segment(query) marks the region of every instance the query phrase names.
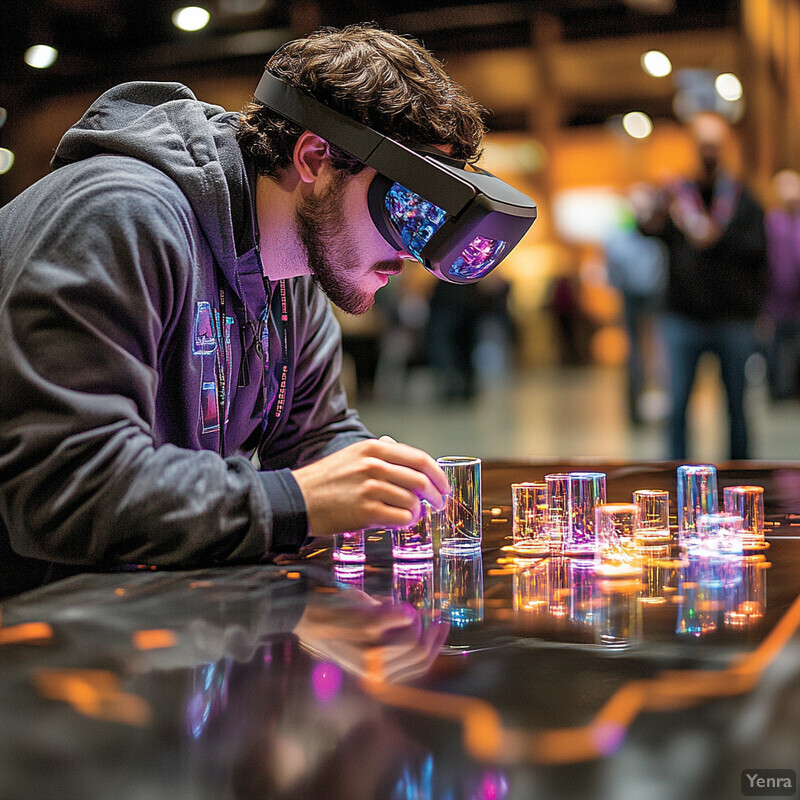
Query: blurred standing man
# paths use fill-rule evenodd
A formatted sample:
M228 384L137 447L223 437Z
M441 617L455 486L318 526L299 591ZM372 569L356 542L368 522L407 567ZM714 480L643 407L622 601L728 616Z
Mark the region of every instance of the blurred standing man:
M771 323L772 337L768 349L769 382L772 399L796 398L800 393L800 173L786 169L779 172L773 177L773 184L779 205L766 214L766 232L769 263L769 278L767 295L765 303L765 313Z
M635 425L642 423L648 416L642 412L648 383L654 382L660 391L663 387L663 369L649 367L648 361L661 365L658 355L662 349L655 327L662 308L664 292L666 286L668 254L664 243L656 237L643 235L637 226L636 219L650 219L658 194L656 187L640 183L629 186L626 193L627 205L623 206L617 227L610 233L605 242L605 256L609 283L621 293L623 320L628 340L627 371L628 382L627 401L629 420Z
M53 156L54 171L0 210L0 379L4 388L0 424L0 597L87 569L116 569L128 564L186 567L258 561L299 549L307 537L370 527L407 525L419 518L422 499L440 508L449 485L430 455L401 443L374 440L348 405L340 382L341 338L327 299L349 313L363 313L410 253L378 227L367 201L377 170L256 100L239 115L196 100L190 90L178 83L128 83L107 91L65 135ZM478 159L483 132L482 109L448 78L439 62L416 42L370 26L353 26L340 31L329 28L283 46L270 60L263 82L309 104L325 119L338 113L410 148L427 148L428 157L449 159L451 173ZM419 205L401 220L413 233L431 205ZM496 257L471 274L476 279L493 267ZM384 137L384 153L404 149Z
M721 364L721 375L727 397L730 427L729 455L733 460L751 457L744 402L746 384L745 363L754 350L754 322L762 306L766 275L766 252L763 211L748 190L722 166L721 158L730 131L726 121L714 113L700 113L691 122L691 132L699 160L696 178L680 180L667 188L663 207L642 224L643 231L661 237L667 245L670 261L663 334L669 366L672 407L669 422L668 457L679 461L687 458L687 408L700 356L707 351L716 354Z

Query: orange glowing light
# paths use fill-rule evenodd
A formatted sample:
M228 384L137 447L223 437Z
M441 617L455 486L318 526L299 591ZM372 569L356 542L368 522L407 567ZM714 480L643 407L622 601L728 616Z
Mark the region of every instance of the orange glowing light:
M389 705L429 715L434 708L438 716L462 721L465 740L471 753L479 758L494 759L500 754L503 743L503 729L499 715L492 705L480 699L454 695L445 695L441 693L402 685L392 685L376 682L364 682L364 687L381 701Z
M133 643L136 648L142 650L150 650L170 648L175 646L177 639L174 631L167 629L137 630L133 636Z
M120 690L118 676L106 670L41 670L37 671L34 676L34 684L41 695L48 699L67 703L80 713L89 717L140 726L148 724L152 718L152 711L149 704L138 696Z
M26 642L33 643L39 643L51 639L53 635L52 627L49 624L41 622L33 622L31 623L25 623L6 628L0 628L0 645Z

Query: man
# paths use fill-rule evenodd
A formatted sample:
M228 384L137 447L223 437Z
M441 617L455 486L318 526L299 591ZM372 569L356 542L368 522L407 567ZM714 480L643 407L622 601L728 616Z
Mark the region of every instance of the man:
M698 114L690 125L698 159L697 179L680 180L667 188L664 206L641 225L644 232L661 236L669 251L669 276L662 333L669 365L672 406L669 423L668 457L677 460L687 459L687 408L699 358L705 352L715 353L720 361L721 375L727 396L730 428L729 457L736 460L750 457L750 446L744 406L746 361L754 350L754 323L762 303L766 270L766 257L762 210L749 191L722 166L722 156L729 133L727 121L711 112Z
M661 309L666 281L668 256L664 243L655 237L642 235L635 220L650 217L658 193L656 188L641 182L628 187L617 225L609 234L605 242L605 257L609 283L620 292L622 303L622 317L628 341L627 366L627 406L630 423L637 425L650 418L646 405L648 384L655 383L660 390L663 382L659 369L648 366L648 361L659 362L656 354L660 346L654 331L656 319Z
M367 192L376 170L255 100L238 116L199 102L180 84L133 83L115 87L98 99L57 146L52 172L0 211L0 251L3 407L0 418L0 594L11 594L73 572L135 564L176 567L256 561L299 549L307 537L366 527L407 525L419 518L422 499L440 508L449 485L429 455L403 444L373 439L348 406L339 380L340 334L323 293L348 313L363 313L409 254L379 234L368 213ZM267 63L271 75L408 146L436 148L463 162L477 159L483 132L480 107L447 77L438 61L416 43L368 25L324 31L283 46ZM260 470L249 458L256 451Z

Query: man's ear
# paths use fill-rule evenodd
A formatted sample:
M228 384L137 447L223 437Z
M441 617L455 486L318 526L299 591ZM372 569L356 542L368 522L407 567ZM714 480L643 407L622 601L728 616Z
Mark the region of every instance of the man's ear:
M304 131L296 142L293 153L293 164L301 180L305 183L313 183L318 179L326 164L329 164L328 157L328 144L324 139L309 131Z

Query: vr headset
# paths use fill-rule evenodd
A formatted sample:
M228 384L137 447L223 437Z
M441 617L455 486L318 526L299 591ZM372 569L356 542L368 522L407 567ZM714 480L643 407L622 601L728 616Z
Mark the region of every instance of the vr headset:
M459 284L476 282L493 270L517 244L536 219L538 209L532 200L495 176L483 170L466 170L464 164L433 148L412 149L330 108L318 100L265 71L254 93L254 98L284 117L321 137L377 171L368 191L368 204L372 220L381 234L395 249L408 251L430 272L442 280Z

